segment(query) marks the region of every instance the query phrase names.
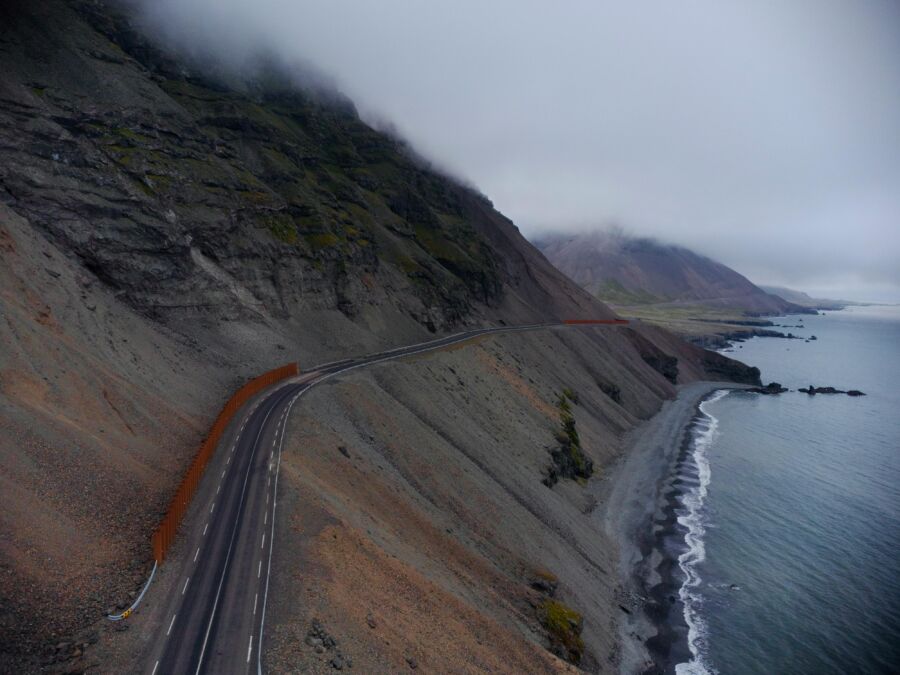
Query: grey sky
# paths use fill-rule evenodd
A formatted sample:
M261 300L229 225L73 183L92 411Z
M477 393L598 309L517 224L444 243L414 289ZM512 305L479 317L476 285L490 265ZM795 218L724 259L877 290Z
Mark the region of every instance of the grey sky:
M618 224L638 234L652 235L697 249L732 266L757 281L779 283L818 293L900 301L900 3L895 0L729 0L537 2L522 0L427 2L419 0L155 0L145 2L153 17L187 44L236 58L269 47L289 59L306 60L332 76L340 89L354 99L364 116L388 119L424 154L477 186L527 234Z

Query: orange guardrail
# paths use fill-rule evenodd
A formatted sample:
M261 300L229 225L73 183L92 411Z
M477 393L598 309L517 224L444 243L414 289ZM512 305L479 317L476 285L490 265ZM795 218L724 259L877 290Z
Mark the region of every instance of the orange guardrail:
M177 529L188 508L209 460L212 456L228 424L236 413L251 397L265 388L285 378L297 375L299 371L297 363L291 363L268 372L246 383L231 397L219 414L208 436L202 443L194 459L171 501L165 516L151 538L154 558L157 564L161 564L176 535Z
M570 319L562 321L565 325L627 325L630 321L622 319Z

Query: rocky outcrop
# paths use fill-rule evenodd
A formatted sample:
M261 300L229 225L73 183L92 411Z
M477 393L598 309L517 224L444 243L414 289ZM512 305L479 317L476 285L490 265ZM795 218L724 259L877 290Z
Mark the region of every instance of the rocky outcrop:
M808 395L825 394L845 394L851 396L863 396L866 394L859 390L852 389L850 390L839 390L832 386L820 387L816 387L810 385L806 388L801 388L797 390Z
M751 338L756 337L791 339L804 339L791 333L786 334L782 332L768 329L750 328L744 329L718 332L711 335L705 335L695 336L688 338L692 343L707 348L722 348L727 347L736 342L743 342Z
M629 331L628 335L640 355L647 364L673 384L677 383L678 379L678 357L664 352L655 344L638 332Z
M789 389L776 382L770 382L769 384L763 387L754 387L747 390L752 393L757 393L765 395L772 395L784 393L789 391Z
M545 477L542 482L548 487L552 487L562 478L586 481L593 474L593 461L585 453L581 446L581 442L572 408L573 404L577 405L578 399L568 388L558 397L557 406L559 414L560 427L555 434L555 438L559 445L551 451L552 464L547 468Z
M709 351L703 358L703 367L712 379L720 379L758 386L762 386L759 368L748 366L738 361L733 360Z

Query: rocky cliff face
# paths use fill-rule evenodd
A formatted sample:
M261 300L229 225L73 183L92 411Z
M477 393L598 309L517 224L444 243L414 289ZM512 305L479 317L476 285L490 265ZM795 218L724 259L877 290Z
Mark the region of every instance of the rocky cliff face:
M620 233L599 231L569 236L556 236L537 241L537 245L554 265L601 300L618 305L661 304L698 304L716 308L735 310L752 315L794 313L810 313L810 309L797 305L764 291L731 268L685 248L662 244L650 239L632 237Z
M530 248L512 225L482 196L433 171L397 140L375 131L360 120L352 104L335 94L299 90L288 73L268 63L247 79L203 74L159 51L133 29L125 17L96 2L5 2L0 83L0 198L61 245L137 311L178 328L245 320L284 334L283 323L309 311L334 311L353 320L389 309L410 323L436 332L484 317L516 318L522 313L558 315L587 305L575 288L559 294L565 283Z

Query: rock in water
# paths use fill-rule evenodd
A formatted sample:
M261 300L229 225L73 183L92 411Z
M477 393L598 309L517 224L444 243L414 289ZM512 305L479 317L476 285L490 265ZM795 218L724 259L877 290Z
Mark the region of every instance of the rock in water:
M763 387L755 387L748 390L753 393L757 393L765 395L771 395L783 393L789 391L789 389L776 382L770 382L769 384Z
M798 390L809 395L822 394L846 394L850 396L864 396L866 393L853 389L844 391L831 386L821 387L814 387L811 385L807 388L802 388Z

